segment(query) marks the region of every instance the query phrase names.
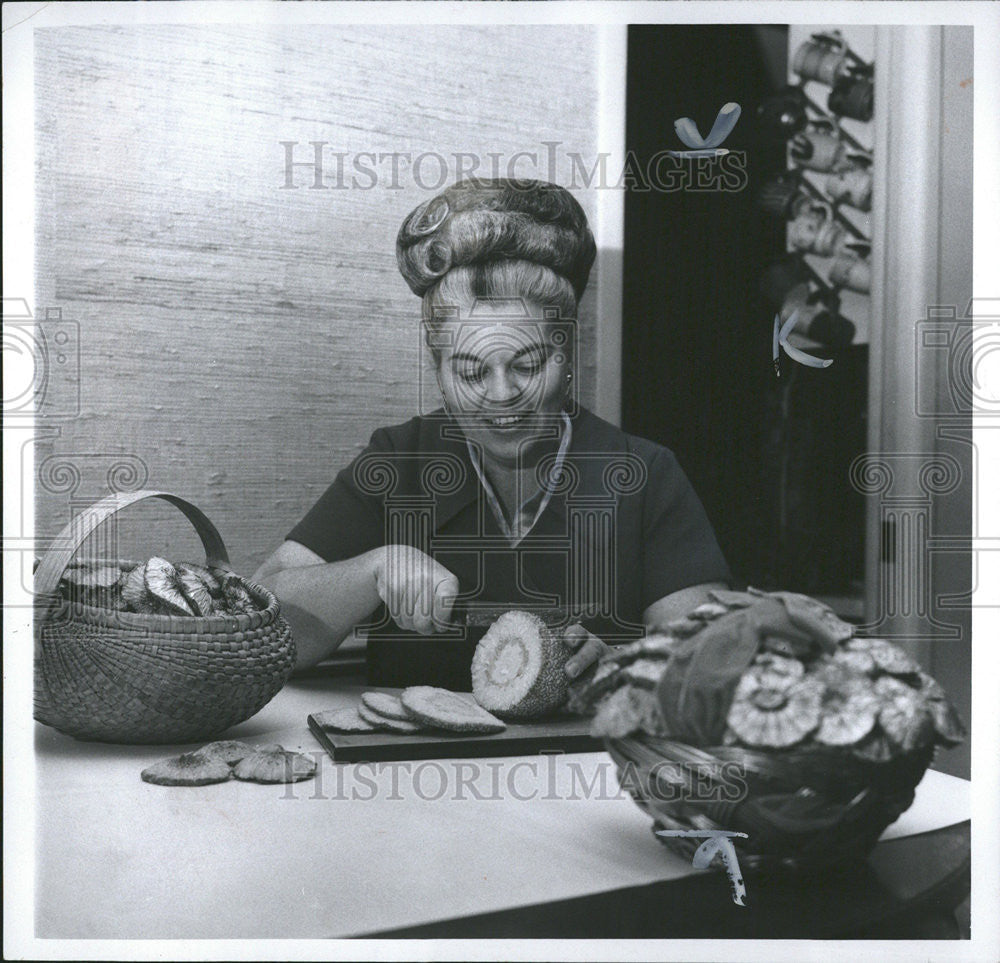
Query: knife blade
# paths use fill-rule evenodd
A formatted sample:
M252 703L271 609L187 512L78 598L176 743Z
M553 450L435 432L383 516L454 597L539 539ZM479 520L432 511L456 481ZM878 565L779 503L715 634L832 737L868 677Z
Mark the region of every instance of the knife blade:
M499 604L486 601L461 599L456 601L452 609L451 622L462 627L488 628L504 613L515 610L528 612L540 618L546 625L554 627L565 627L580 619L581 607L537 605L514 603ZM586 612L586 607L581 608Z

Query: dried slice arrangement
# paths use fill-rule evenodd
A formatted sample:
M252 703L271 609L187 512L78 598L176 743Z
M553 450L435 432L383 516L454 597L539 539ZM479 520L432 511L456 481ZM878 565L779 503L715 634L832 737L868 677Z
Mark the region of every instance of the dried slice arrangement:
M653 829L725 829L740 835L732 841L742 863L765 871L840 866L864 856L887 827L912 803L916 784L932 759L935 745L952 745L963 736L962 726L940 687L901 649L884 639L854 638L852 628L819 602L793 593L710 592L710 602L665 625L660 639L643 654L641 644L626 647L626 659L611 651L584 692L584 707L593 712L591 733L603 737L618 770L619 783L653 819ZM697 844L674 836L660 836L664 844L690 859ZM658 669L660 674L653 689L643 687Z
M550 628L538 617L523 611L513 610L503 614L492 624L478 644L472 660L472 691L477 702L488 711L506 719L524 719L542 716L560 707L566 702L569 680L565 670L566 664L572 653L559 632Z
M239 576L234 573L191 563L180 563L176 566L162 557L154 556L143 562L129 561L114 562L92 561L74 561L67 567L59 584L60 594L70 602L114 610L154 615L195 616L234 615L256 611L259 607Z
M228 740L210 743L200 749L158 762L142 771L141 778L148 783L169 786L201 786L228 781L233 776L240 780L267 783L297 782L315 776L316 763L305 755L288 751L276 744L254 746L236 741Z
M727 745L759 750L780 750L813 745L844 751L864 761L881 763L932 744L955 745L965 736L964 727L942 690L904 651L887 640L853 637L853 629L819 601L793 593L712 592L709 601L667 625L662 632L608 653L586 686L573 693L573 708L593 715L592 733L618 739L636 732L667 737L697 746ZM650 711L651 698L659 712Z
M457 732L480 733L492 733L504 731L506 724L476 703L471 696L436 687L418 686L404 689L400 697L402 705L416 720L426 725Z

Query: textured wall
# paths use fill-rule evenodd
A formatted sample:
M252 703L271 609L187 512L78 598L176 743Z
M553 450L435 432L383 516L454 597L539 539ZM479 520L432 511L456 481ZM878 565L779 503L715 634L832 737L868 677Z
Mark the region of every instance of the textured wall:
M79 327L81 371L79 416L52 420L59 433L35 446L40 481L35 524L39 535L54 534L77 508L118 487L156 487L180 494L198 504L220 528L236 567L248 573L262 560L379 425L405 420L420 409L419 372L427 370L418 330L419 304L397 273L394 237L403 215L428 196L404 167L393 188L390 162L376 166L381 180L374 188L311 190L312 172L295 169L296 190L285 190L284 141L296 141L294 160L312 160L310 141L325 141L326 178L335 183L334 152L438 152L448 160L453 180L455 152L515 154L557 140L555 179L570 184L570 152L594 156L597 101L597 36L589 27L151 27L50 28L36 32L37 308L56 306ZM199 554L184 518L155 503L130 511L120 551L181 558ZM582 309L582 401L592 402L595 278ZM432 158L422 169L423 184L433 189L440 173ZM596 193L581 189L576 195L593 218ZM529 161L517 171L547 175Z

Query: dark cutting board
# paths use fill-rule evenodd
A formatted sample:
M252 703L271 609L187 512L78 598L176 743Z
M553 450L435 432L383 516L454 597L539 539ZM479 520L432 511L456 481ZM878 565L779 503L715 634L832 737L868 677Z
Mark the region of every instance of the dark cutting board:
M343 734L324 729L312 715L308 716L309 729L335 762L363 762L462 757L478 757L532 755L544 752L582 752L603 750L603 742L589 735L590 719L568 716L517 724L510 722L504 732L492 734L463 734L438 730L429 730L425 733L401 734L386 732Z

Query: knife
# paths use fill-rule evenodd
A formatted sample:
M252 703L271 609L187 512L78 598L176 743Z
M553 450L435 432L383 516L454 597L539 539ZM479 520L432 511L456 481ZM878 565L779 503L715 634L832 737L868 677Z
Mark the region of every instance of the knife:
M474 628L488 628L504 613L514 610L529 612L551 627L565 627L580 619L587 606L557 606L538 604L509 603L500 605L492 602L476 600L457 599L453 606L450 622L458 626Z

